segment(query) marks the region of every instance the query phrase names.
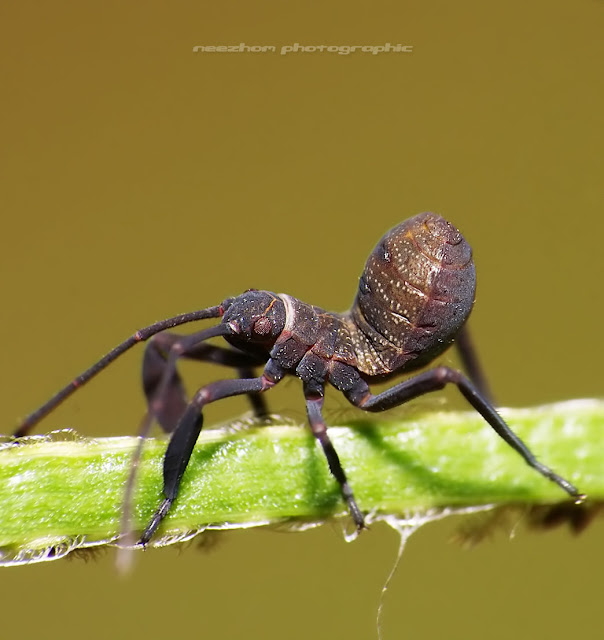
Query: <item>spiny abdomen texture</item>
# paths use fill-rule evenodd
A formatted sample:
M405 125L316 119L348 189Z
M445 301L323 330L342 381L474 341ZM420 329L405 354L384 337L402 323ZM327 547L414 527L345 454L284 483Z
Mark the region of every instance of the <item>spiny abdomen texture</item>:
M369 257L359 283L359 289L352 311L352 320L358 329L355 344L361 370L370 375L382 375L403 367L407 369L419 367L435 358L450 344L470 313L475 297L475 270L470 246L457 229L437 214L423 213L405 221L392 229L383 237Z

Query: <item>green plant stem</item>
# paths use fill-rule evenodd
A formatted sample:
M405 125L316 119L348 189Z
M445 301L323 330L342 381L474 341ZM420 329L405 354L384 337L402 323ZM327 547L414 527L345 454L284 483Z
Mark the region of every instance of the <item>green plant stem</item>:
M473 412L440 412L386 420L375 416L328 429L360 506L366 512L397 515L411 511L424 512L435 507L458 507L479 505L540 504L563 502L569 498L560 488L534 471ZM276 425L243 429L217 429L202 432L183 480L180 495L162 526L156 542L166 543L209 525L218 528L234 528L281 522L320 522L347 514L336 483L331 476L321 451L306 427ZM124 491L137 439L130 437L87 439L61 432L50 436L25 438L17 445L7 440L0 451L0 563L25 562L59 555L73 547L105 544L116 540L120 531ZM539 459L597 501L604 499L604 448L601 444L604 427L604 401L575 401L521 410L500 410L503 416ZM148 439L139 465L131 519L134 529L140 531L149 520L161 500L162 460L167 441Z

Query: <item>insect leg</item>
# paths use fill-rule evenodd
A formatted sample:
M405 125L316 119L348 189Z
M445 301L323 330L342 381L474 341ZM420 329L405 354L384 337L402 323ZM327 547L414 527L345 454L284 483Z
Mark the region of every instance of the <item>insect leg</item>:
M137 472L145 441L155 418L167 432L173 432L179 419L184 413L188 405L183 384L176 368L177 359L201 349L205 345L203 341L220 335L224 335L230 331L228 325L220 324L186 336L177 336L173 334L160 334L153 337L146 350L143 365L143 385L147 398L147 409L140 423L138 434L138 443L133 454L125 491L121 527L123 539L128 546L131 535L130 526L132 497ZM160 345L163 343L168 352L162 353Z
M277 366L270 359L264 372L260 377L249 379L227 379L208 384L197 391L180 419L176 428L172 435L165 454L163 470L164 483L163 488L164 499L141 536L139 543L143 545L147 544L163 519L177 496L181 480L190 458L203 424L202 410L208 404L224 398L237 395L263 392L275 385L283 374Z
M359 530L365 527L363 515L357 504L338 455L328 435L326 425L322 415L323 395L323 389L310 388L305 384L304 391L309 421L312 432L322 447L331 472L339 484L341 492L356 525Z
M585 498L575 486L538 461L521 439L516 435L499 415L493 406L469 380L460 372L448 367L441 366L410 378L377 395L371 394L367 383L359 378L354 387L345 393L350 402L362 409L374 412L390 409L424 394L442 389L448 383L454 383L467 400L505 442L521 455L528 465L559 486L579 502Z
M247 395L251 405L255 417L259 419L267 418L270 414L265 398L261 393L249 393ZM238 367L238 373L240 378L245 379L254 377L254 372L252 367Z
M149 424L155 418L165 432L170 433L174 430L179 417L184 413L187 405L186 392L180 375L175 366L171 372L167 372L167 353L172 345L166 345L167 349L162 348L168 341L163 337L167 334L159 334L148 342L143 356L142 375L143 390L147 400ZM158 390L163 386L163 394Z
M168 364L169 353L173 348L179 351L177 357L219 364L236 368L241 378L255 377L251 367L265 364L266 359L239 351L201 342L187 347L184 351L180 345L191 343L188 337L170 333L162 333L153 337L147 344L143 358L142 375L143 387L149 407L155 406L154 416L167 434L173 432L187 405L186 392L181 378L175 366L165 384L165 390L160 400L158 391ZM256 416L260 418L269 414L263 399L257 394L250 394L249 397Z
M486 376L478 358L474 343L471 337L471 333L466 323L458 333L455 340L455 344L458 350L462 363L463 367L471 381L478 391L490 404L494 403L493 397Z

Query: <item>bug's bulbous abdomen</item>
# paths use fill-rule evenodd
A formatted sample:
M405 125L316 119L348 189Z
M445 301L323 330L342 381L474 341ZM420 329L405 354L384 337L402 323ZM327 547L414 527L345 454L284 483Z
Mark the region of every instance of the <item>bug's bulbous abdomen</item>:
M360 279L358 293L352 311L352 318L372 355L365 364L365 373L380 375L400 368L407 364L408 368L419 366L433 359L449 345L469 315L474 301L475 289L475 270L470 246L457 229L437 214L422 213L394 227L380 241L370 256ZM382 362L382 370L370 361L376 357Z

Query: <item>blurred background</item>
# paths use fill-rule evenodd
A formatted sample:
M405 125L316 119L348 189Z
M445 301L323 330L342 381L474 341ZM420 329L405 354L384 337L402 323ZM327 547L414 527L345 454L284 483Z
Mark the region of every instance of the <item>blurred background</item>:
M477 1L280 3L273 1L215 3L23 2L3 4L0 43L3 89L0 260L4 365L0 372L2 433L120 340L151 321L217 303L248 288L267 288L338 311L350 306L365 259L382 234L403 219L424 210L437 210L461 229L474 248L479 290L471 325L500 405L525 406L570 398L602 396L602 275L604 103L602 80L604 4L597 0L485 3ZM0 571L3 636L80 638L192 636L222 638L373 638L380 590L394 561L399 537L381 524L348 545L337 526L300 534L248 531L225 534L211 551L165 549L138 554L134 572L125 579L116 575L112 550L92 562L64 561ZM459 523L449 521L426 527L411 539L384 603L383 638L601 638L602 526L598 521L576 539L566 532L499 534L469 552L449 541ZM144 408L139 380L142 349L129 354L40 425L39 433L68 425L89 436L134 433ZM302 45L408 45L412 53L279 53L296 42ZM303 421L304 407L299 386L294 379L270 393L272 410ZM274 45L276 53L193 53L195 45ZM232 399L208 408L207 424L239 416L248 405ZM213 367L186 366L192 389L225 373ZM329 394L327 416L352 415L342 397ZM425 406L465 408L455 393L446 393ZM456 365L455 353L441 360Z

